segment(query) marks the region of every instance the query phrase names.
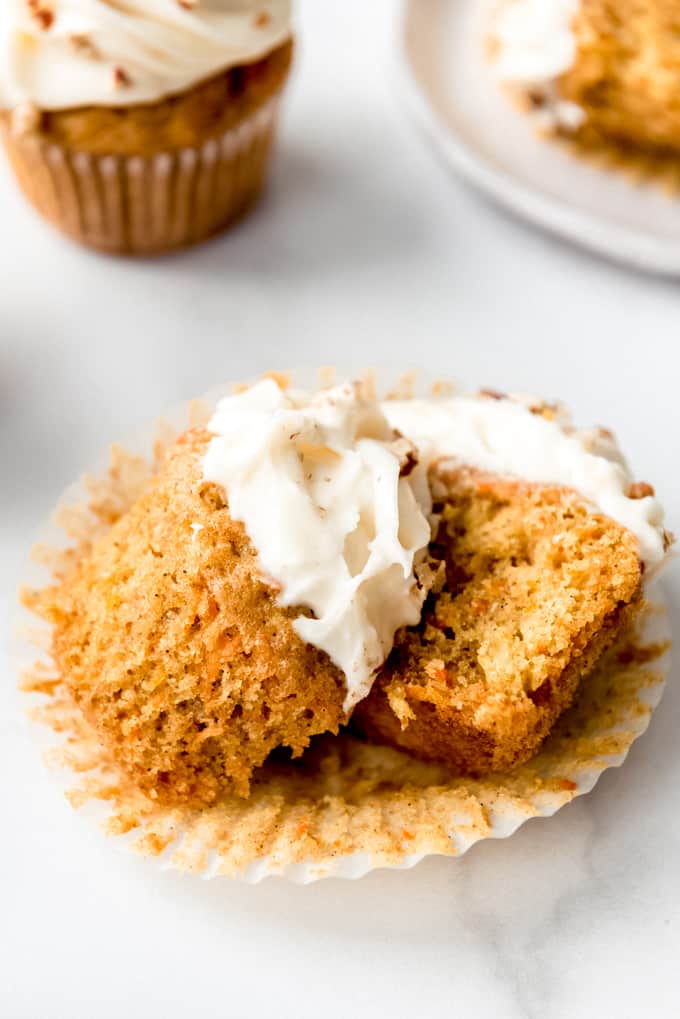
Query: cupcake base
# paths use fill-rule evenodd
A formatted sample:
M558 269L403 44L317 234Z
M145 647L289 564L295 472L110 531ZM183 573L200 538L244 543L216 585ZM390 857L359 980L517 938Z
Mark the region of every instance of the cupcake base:
M145 156L99 155L87 152L76 152L32 134L12 132L6 117L0 123L3 144L23 193L42 216L75 241L105 253L146 256L169 252L204 240L237 220L255 203L261 191L273 141L279 101L275 96L236 126L199 146Z
M473 779L457 776L443 765L420 761L402 752L362 742L346 732L336 737L319 737L299 761L272 758L257 773L249 800L226 796L204 810L163 807L137 789L106 755L59 677L42 668L27 671L24 689L43 695L43 703L32 710L33 717L67 739L47 752L48 763L66 776L66 793L74 808L99 806L102 825L125 848L160 860L162 867L194 872L204 877L223 875L253 883L274 875L305 884L326 877L357 878L378 867L407 869L429 855L460 856L481 839L508 837L529 818L549 816L578 796L590 791L603 771L622 763L633 742L645 729L661 696L667 671L668 625L662 605L649 605L640 630L630 632L585 681L578 702L563 716L539 753L529 763L504 773Z

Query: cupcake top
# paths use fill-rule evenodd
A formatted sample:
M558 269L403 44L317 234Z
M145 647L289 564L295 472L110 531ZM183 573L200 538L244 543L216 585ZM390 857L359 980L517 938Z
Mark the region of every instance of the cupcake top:
M270 378L221 401L207 427L213 436L203 463L203 480L219 484L227 495L230 515L242 523L257 553L262 573L275 586L280 607L306 606L313 614L295 620L296 633L306 642L326 652L346 677L346 711L366 696L401 627L418 623L426 591L418 581L428 575L428 566L419 569L431 536L431 497L428 487L429 468L471 467L497 476L556 486L578 493L589 507L622 525L637 541L639 559L649 571L663 561L669 540L663 526L663 511L650 485L634 481L613 435L606 430L576 431L564 409L533 398L492 393L441 398L376 401L363 394L360 385L345 384L313 395L283 390Z
M546 404L536 398L489 393L484 399L464 395L438 400L387 401L382 406L390 425L409 437L426 463L438 459L448 459L495 474L546 484L554 484L576 491L595 509L621 524L638 539L640 558L649 570L664 559L668 538L663 526L663 510L650 484L635 482L614 436L607 429L575 430L564 407Z
M393 431L377 403L363 398L357 385L345 384L313 396L293 391L285 392L271 379L265 379L242 393L221 400L207 428L214 434L204 459L203 477L225 489L232 518L242 522L257 551L262 571L276 583L279 606L307 606L313 616L299 615L293 626L302 640L325 651L346 676L346 711L367 695L375 674L392 647L396 629L419 621L425 593L415 574L431 536L428 516L431 506L427 480L412 445Z
M291 0L126 0L125 5L105 0L2 0L0 7L0 108L10 109L27 102L47 111L89 106L123 106L154 102L178 93L226 69L259 60L291 35Z

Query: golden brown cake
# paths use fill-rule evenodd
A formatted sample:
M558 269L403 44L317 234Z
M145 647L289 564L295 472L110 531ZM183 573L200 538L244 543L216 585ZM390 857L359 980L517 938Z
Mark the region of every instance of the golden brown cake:
M458 772L477 774L501 770L530 758L576 693L580 681L629 624L640 605L642 569L635 537L612 520L591 511L575 493L561 488L503 479L467 469L438 469L435 482L435 510L441 519L430 552L442 564L438 589L428 597L420 626L403 630L370 696L358 706L353 722L372 738L408 750L422 757L448 761Z
M612 434L603 429L577 431L560 405L486 390L473 397L437 388L432 398L416 399L409 390L380 402L369 380L305 394L272 375L188 414L193 427L178 439L161 429L151 464L115 446L107 475L86 479L87 498L60 504L55 520L71 541L36 549L51 578L48 587L26 593L24 603L48 621L49 656L25 668L21 685L33 698L32 716L62 736L48 762L77 774L67 793L75 807L96 800L106 803L106 830L129 836L133 848L195 873L243 875L250 882L274 872L304 882L328 875L355 877L376 866L409 866L428 853L460 854L479 838L505 836L529 817L550 814L589 788L603 768L619 763L646 725L664 683L668 639L653 594L643 606L642 586L662 564L671 539L651 486L634 481Z
M532 0L503 0L492 27L493 54L501 79L520 92L541 123L590 147L597 141L633 149L647 150L663 155L680 151L680 10L672 0L547 0L541 5Z
M582 0L572 24L578 46L574 65L559 79L559 92L565 99L578 105L586 113L582 131L642 147L680 150L680 10L673 0Z
M181 95L167 98L157 103L118 107L84 107L71 110L47 111L36 116L31 132L35 140L55 143L69 150L99 155L146 156L199 146L212 138L218 138L244 121L281 90L289 72L292 58L292 45L289 41L264 58L250 65L231 68L194 87ZM4 113L3 118L9 128L10 114Z
M139 787L167 802L211 803L222 790L247 796L252 773L274 747L286 746L299 755L315 732L336 731L343 718L344 678L324 653L301 641L290 622L299 612L277 606L276 587L261 580L254 550L241 524L231 520L222 489L201 479L201 460L210 436L199 429L184 434L147 491L62 582L29 599L30 605L53 624L52 656L84 714L94 726L105 749Z
M631 627L642 604L642 577L662 563L670 539L663 527L663 512L649 485L634 482L612 434L603 429L576 432L560 406L494 393L380 401L355 382L309 394L286 387L284 379L267 377L220 399L205 427L190 429L168 448L156 472L141 480L126 499L92 503L93 514L109 528L64 553L51 587L27 594L27 604L50 623L50 652L64 697L83 720L90 759L101 754L103 771L124 773L126 786L153 803L190 809L254 796L283 762L278 748L300 756L317 734L330 748L346 722L351 724L339 746L359 745L353 733L431 761L448 776L490 775L526 761L534 754L605 652Z
M421 760L413 754L355 738L349 728L316 739L300 760L273 754L256 773L249 798L222 796L206 810L203 802L180 806L154 797L156 788L139 789L111 756L115 743L102 747L100 735L76 705L60 664L40 658L23 672L22 689L30 692L31 716L60 735L50 750L47 763L68 773L68 799L75 807L96 803L110 835L126 834L125 845L191 874L240 876L251 882L275 873L304 883L326 876L357 877L378 866L407 867L429 853L458 856L479 839L505 836L530 817L547 816L586 791L605 768L620 763L635 739L645 730L654 705L658 702L668 669L668 633L662 608L652 594L639 623L603 656L580 688L576 704L558 721L536 756L518 768L477 778L457 775L447 763ZM51 527L40 555L62 593L69 593L63 578L90 558L93 541L134 508L152 473L141 459L116 446L107 473L89 479L87 502L74 508L72 492L55 522L72 537L67 547L54 547L54 531ZM54 590L38 601L55 608ZM640 509L648 489L636 486ZM647 561L656 561L648 546ZM171 442L164 431L159 441Z

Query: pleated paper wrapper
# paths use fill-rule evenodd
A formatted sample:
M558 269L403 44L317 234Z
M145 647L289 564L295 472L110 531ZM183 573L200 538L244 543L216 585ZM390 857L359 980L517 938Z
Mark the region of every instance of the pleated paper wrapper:
M2 122L2 140L19 184L29 201L46 220L77 242L108 253L152 256L188 246L212 236L242 216L256 201L263 186L276 126L279 101L277 96L220 137L208 139L203 145L150 156L95 155L84 152L74 152L29 133L23 134L12 131L7 122Z
M507 837L529 818L549 816L576 797L590 791L604 770L622 764L633 742L643 733L662 694L669 668L670 626L657 581L647 593L647 603L635 626L584 681L576 704L561 718L538 754L527 765L479 779L457 777L444 765L419 761L397 750L366 744L348 733L318 737L300 759L292 762L268 761L256 774L248 800L227 796L211 807L198 810L161 807L134 787L103 752L93 731L81 716L49 656L49 628L26 613L21 620L16 649L30 715L47 735L46 761L75 808L92 815L121 847L156 858L164 868L187 870L206 877L225 875L254 883L273 874L304 884L325 877L357 878L378 867L410 868L428 855L460 856L480 839ZM182 408L123 446L112 447L109 461L63 494L51 525L42 534L24 580L33 588L49 583L51 571L73 563L97 534L101 534L135 499L149 479L163 450L181 428L206 421L218 392Z

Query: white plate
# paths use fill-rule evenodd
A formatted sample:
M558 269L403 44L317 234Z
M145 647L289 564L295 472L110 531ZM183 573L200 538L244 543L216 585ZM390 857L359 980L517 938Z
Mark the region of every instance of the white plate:
M406 60L401 76L408 106L456 172L502 205L531 222L594 251L643 270L680 275L680 200L673 200L653 186L635 184L622 175L590 166L556 145L536 137L529 117L514 109L500 91L484 54L484 36L491 4L496 0L407 0L403 43Z

